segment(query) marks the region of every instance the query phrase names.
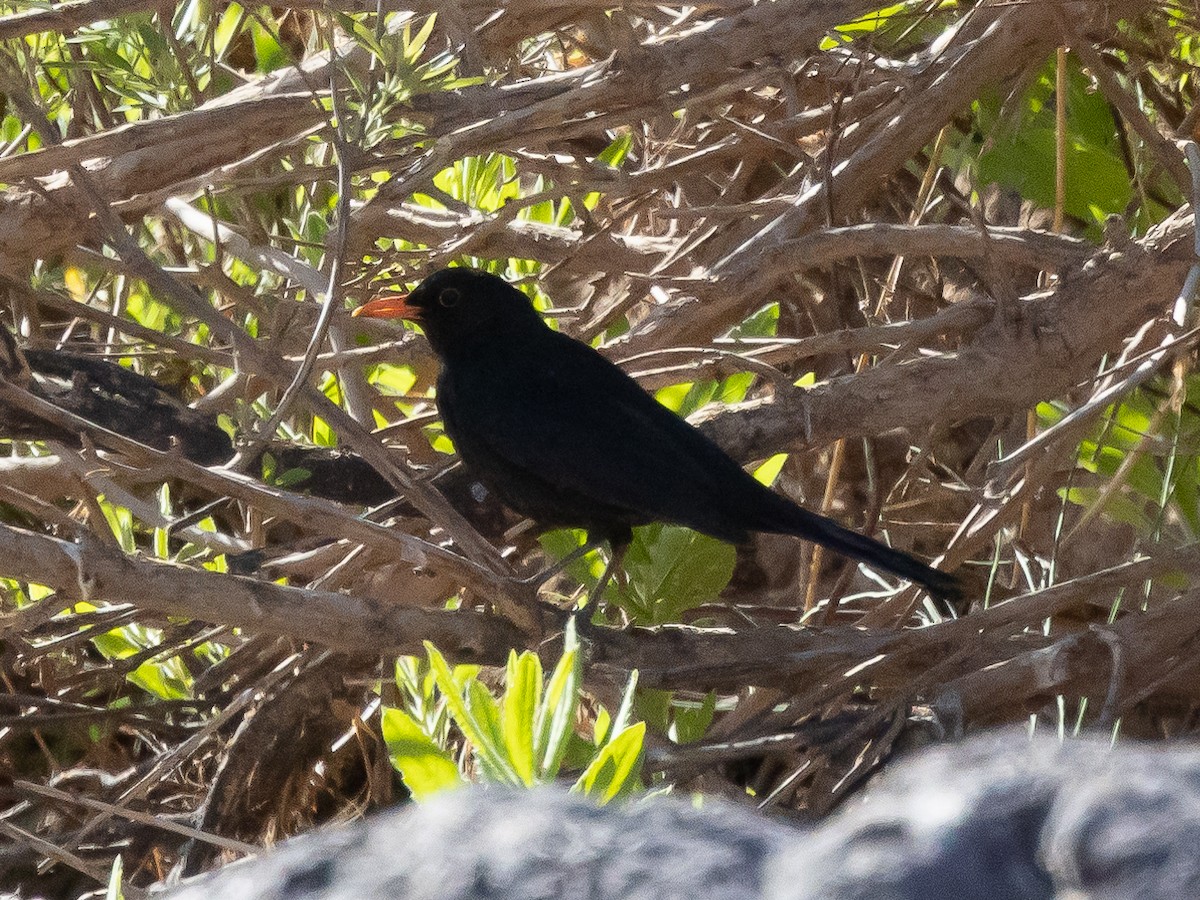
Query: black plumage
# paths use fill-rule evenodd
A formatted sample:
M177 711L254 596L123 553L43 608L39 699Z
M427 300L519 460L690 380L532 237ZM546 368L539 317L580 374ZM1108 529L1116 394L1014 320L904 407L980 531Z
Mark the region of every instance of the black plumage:
M567 526L586 528L591 538L626 544L632 526L657 521L676 523L733 543L744 543L752 531L795 535L915 582L939 597L954 598L962 592L955 577L807 510L762 485L703 434L656 401L631 378L589 346L547 327L525 295L494 275L465 268L449 268L430 275L406 297L380 298L355 313L379 318L402 317L419 321L442 364L436 399L446 428L466 466L507 504L545 528Z

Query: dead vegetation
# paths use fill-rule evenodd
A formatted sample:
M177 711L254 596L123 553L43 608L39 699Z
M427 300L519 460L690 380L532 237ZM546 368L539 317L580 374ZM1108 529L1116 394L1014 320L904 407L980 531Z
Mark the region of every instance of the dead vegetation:
M702 741L684 746L648 735L646 775L791 810L827 811L900 743L1034 717L1045 727L1113 728L1141 738L1191 735L1200 688L1195 548L1197 415L1189 405L1195 318L1185 280L1195 260L1190 174L1180 147L1193 131L1192 61L1180 42L1196 10L1141 2L912 3L837 31L878 4L723 0L692 7L622 4L324 2L234 9L80 0L43 9L8 3L0 26L0 87L7 101L0 164L0 272L7 301L0 392L0 572L5 590L0 630L1 888L74 897L124 857L129 897L177 867L192 872L309 826L392 801L396 785L378 724L396 654L422 654L428 640L454 661L502 665L511 647L555 655L569 577L540 594L524 580L544 559L532 534L477 492L434 443L433 360L420 338L348 316L354 304L455 259L489 263L534 286L561 327L619 359L649 388L719 383L700 419L722 446L749 464L786 452L779 489L972 579L971 604L947 610L788 540L765 538L740 552L730 587L672 624L609 630L590 647L585 688L610 705L632 670L682 708L715 698L717 713ZM1039 194L1056 173L1035 150L1063 134L1071 193ZM1108 132L1077 109L1054 119L1055 48L1070 101L1107 112ZM1101 145L1123 166L1128 196L1103 194ZM983 158L1028 174L1028 190L988 175ZM1050 103L1048 130L1028 98Z

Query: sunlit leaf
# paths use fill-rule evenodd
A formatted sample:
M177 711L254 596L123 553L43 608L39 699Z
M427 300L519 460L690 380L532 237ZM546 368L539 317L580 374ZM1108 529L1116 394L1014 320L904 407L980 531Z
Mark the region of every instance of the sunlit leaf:
M439 792L460 786L465 783L453 758L445 752L424 732L419 724L403 710L388 708L382 712L381 728L391 762L400 773L406 786L417 801L425 800Z
M572 790L584 793L603 805L619 797L628 795L641 787L639 780L642 766L645 731L645 722L638 722L620 732L600 750L593 761L577 780Z
M567 748L567 740L573 728L578 701L578 691L582 676L582 662L573 620L569 619L564 638L564 652L551 676L535 726L534 752L540 777L552 778L557 774Z

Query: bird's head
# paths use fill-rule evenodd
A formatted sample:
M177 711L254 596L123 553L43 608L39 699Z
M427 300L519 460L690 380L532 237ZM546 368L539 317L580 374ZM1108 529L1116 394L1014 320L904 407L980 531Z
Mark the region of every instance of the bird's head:
M545 327L528 297L499 277L470 267L443 268L430 275L408 294L376 298L353 311L354 316L389 319L401 318L420 323L435 352L442 357L461 351L467 351L483 341L500 340L515 330Z

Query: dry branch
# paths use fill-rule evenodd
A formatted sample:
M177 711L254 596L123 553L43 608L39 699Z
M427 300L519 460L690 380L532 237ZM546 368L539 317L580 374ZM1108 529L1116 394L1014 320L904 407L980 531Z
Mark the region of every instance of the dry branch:
M139 609L250 628L257 631L314 641L347 652L423 653L423 641L431 640L460 660L502 664L509 648L522 644L522 634L506 619L487 615L407 608L325 591L307 590L158 561L152 562L129 556L92 539L75 544L0 524L0 547L4 551L6 576L48 585L70 601L120 603L133 599Z
M1103 355L1113 351L1146 320L1168 315L1194 259L1192 245L1194 219L1190 213L1169 220L1140 242L1100 250L1077 272L1071 273L1056 289L1024 297L1013 321L999 321L973 334L958 334L966 340L959 351L883 365L804 390L795 390L715 416L705 430L739 458L759 457L796 444L819 447L840 438L883 434L901 427L916 434L938 423L951 423L982 416L1010 415L1068 392L1091 377ZM970 302L995 311L993 300L979 296ZM947 324L962 325L962 318L946 312ZM936 320L922 325L933 333Z
M31 9L0 17L0 40L8 40L47 31L68 32L89 23L155 8L159 5L157 0L67 0L47 9Z

